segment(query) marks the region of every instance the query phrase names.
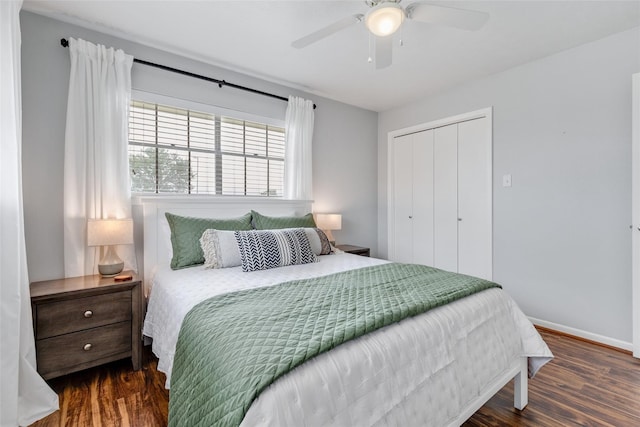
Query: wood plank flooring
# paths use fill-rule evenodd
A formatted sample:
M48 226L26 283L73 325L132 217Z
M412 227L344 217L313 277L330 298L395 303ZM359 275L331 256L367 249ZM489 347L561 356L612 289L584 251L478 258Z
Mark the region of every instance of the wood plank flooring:
M529 404L522 412L513 408L513 384L507 385L464 424L465 427L480 426L517 426L521 427L572 426L604 426L627 427L640 426L640 361L625 353L571 338L548 331L541 331L542 336L556 357L541 369L537 375L529 381Z
M464 427L491 426L544 427L573 426L606 426L625 427L640 426L640 361L625 353L546 331L540 331L556 358L540 370L537 376L529 381L529 405L522 412L513 408L513 387L510 383L466 422ZM131 361L124 360L48 381L60 396L60 410L32 425L36 427L67 426L97 427L102 426L165 426L167 422L168 391L164 389L164 375L156 370L157 361L147 347L144 352L143 369L137 372L131 371Z

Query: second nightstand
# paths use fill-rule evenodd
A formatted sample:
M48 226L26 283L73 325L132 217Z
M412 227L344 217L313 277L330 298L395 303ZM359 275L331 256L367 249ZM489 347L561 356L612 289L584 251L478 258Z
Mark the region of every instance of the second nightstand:
M336 245L335 247L347 253L364 256L369 257L370 255L370 248L344 244L345 245Z
M30 285L38 372L46 379L59 376L123 358L131 357L134 371L141 368L141 333L143 300L141 280L135 275L129 281L115 282L113 278L103 278L98 275L37 282Z

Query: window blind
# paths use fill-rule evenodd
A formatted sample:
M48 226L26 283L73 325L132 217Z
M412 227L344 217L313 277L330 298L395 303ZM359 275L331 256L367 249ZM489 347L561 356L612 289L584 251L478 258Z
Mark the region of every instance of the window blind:
M135 100L131 103L129 117L129 155L132 192L206 194L282 197L283 193L284 155L284 128L220 115Z

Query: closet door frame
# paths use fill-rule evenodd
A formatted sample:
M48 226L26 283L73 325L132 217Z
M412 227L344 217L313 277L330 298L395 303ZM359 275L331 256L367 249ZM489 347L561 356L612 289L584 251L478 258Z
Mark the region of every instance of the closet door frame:
M640 73L632 75L632 222L631 226L632 250L632 314L633 356L640 359L640 244Z
M489 170L493 171L493 144L492 119L492 107L481 109L408 127L392 131L388 133L387 144L387 232L387 251L389 259L394 259L395 253L395 236L393 224L395 223L395 197L394 193L395 183L394 178L395 172L394 145L394 138L405 135L429 130L471 120L482 118L486 118L487 122L490 148L486 161L489 167ZM493 209L493 172L488 177L489 198L491 198L491 205ZM491 255L489 261L488 271L493 272L493 239L491 239L490 246ZM493 238L493 216L491 211L491 221L488 225L490 234Z

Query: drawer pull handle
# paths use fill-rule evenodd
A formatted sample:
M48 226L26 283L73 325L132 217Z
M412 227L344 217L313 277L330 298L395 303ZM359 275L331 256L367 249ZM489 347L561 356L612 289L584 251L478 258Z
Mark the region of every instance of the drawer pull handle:
M85 350L83 351L88 351L92 349L92 344L90 343L86 343L88 344L85 344L83 348Z
M87 318L91 318L93 316L93 312L90 310L88 310L84 312L84 317Z

